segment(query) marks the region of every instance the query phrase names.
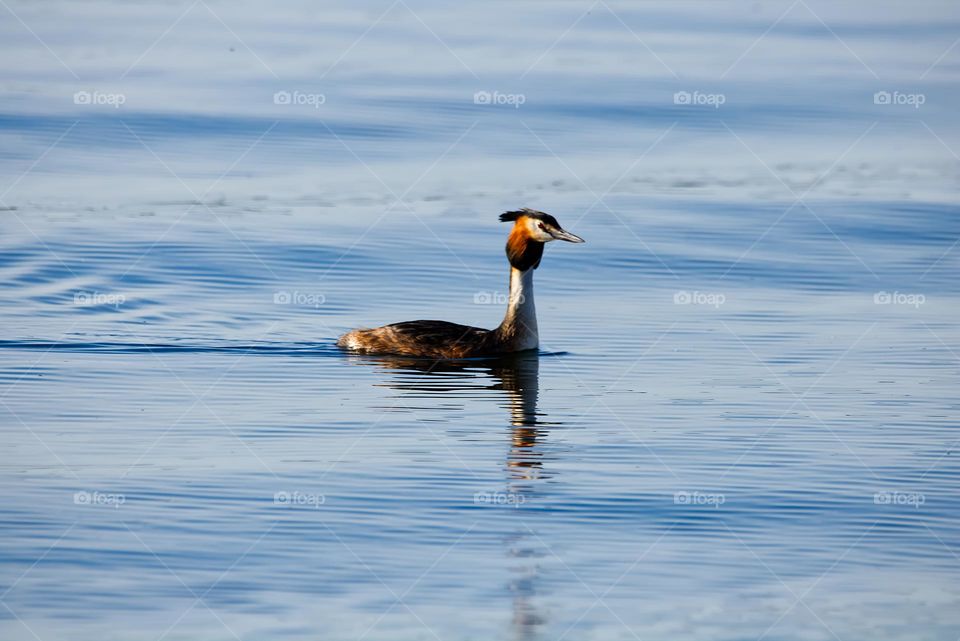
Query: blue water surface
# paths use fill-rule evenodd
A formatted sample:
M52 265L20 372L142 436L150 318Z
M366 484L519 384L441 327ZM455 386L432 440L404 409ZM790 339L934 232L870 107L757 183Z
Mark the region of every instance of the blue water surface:
M249 1L40 3L8 0L0 30L0 458L0 638L13 640L426 639L955 640L960 634L960 468L957 461L960 330L957 85L959 20L950 2L589 3L286 2L276 6ZM523 206L549 211L587 244L550 244L535 279L541 350L515 358L445 363L345 354L333 342L349 328L428 317L493 328L501 320L508 282L499 212Z

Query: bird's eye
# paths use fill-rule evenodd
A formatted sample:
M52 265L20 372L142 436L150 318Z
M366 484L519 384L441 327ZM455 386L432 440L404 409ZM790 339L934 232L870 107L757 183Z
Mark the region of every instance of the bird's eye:
M540 230L545 230L545 227L543 223L538 223L538 226Z

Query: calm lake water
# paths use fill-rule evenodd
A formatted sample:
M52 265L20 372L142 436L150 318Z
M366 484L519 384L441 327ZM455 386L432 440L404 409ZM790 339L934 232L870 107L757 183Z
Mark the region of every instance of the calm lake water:
M42 3L7 0L0 25L0 411L4 454L0 463L0 638L11 640L430 639L954 640L960 633L960 472L958 457L960 130L957 125L960 17L950 2L578 3L365 3L140 2ZM493 328L502 316L508 278L499 213L522 205L549 211L587 244L549 246L536 277L541 353L498 362L437 363L346 355L333 342L349 328L428 317Z

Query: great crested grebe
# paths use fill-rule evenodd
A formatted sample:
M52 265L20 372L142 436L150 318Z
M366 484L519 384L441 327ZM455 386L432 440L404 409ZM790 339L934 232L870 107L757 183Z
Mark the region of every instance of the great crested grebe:
M361 352L391 354L440 359L454 359L500 355L538 348L539 339L533 293L533 272L539 266L546 243L555 240L583 243L583 239L564 230L552 215L526 208L507 212L500 215L500 222L515 222L505 246L510 266L508 307L503 321L497 329L489 330L436 320L421 320L397 323L371 329L355 329L338 338L337 346Z

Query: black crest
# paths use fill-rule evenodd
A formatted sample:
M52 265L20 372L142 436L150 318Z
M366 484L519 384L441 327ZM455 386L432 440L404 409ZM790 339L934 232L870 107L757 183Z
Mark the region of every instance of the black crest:
M528 217L543 221L559 229L560 226L557 220L551 215L544 212L535 210L528 208L523 208L519 210L505 212L501 214L499 218L500 222L512 222L517 220L522 217Z

